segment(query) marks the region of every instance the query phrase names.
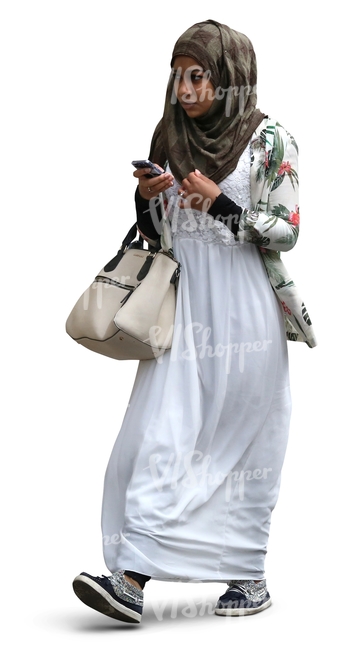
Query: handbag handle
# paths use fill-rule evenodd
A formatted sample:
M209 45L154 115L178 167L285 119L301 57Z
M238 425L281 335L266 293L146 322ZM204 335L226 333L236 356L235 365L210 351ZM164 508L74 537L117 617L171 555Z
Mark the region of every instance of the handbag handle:
M137 222L132 226L123 240L121 245L116 256L106 264L104 268L104 272L110 272L114 270L123 256L125 252L128 247L136 237L138 233L139 235L139 241L141 245L140 247L143 248L144 238L139 234L137 228Z
M160 235L158 240L160 244L160 248L163 252L167 253L171 256L173 256L173 245L172 240L171 225L167 217L167 211L165 207L165 197L164 193L160 193L158 197L159 199L159 203L156 207L156 209L154 205L155 210L160 206L161 216L161 230ZM150 209L150 214L152 214L152 209Z
M142 245L139 247L143 248L144 240L137 228L137 222L131 226L131 227L123 240L118 252L116 256L106 264L103 270L106 272L110 272L114 270L123 256L126 250L133 241L135 240L138 232L139 237L138 241ZM161 213L162 213L162 225L160 237L160 244L163 251L173 256L171 226L168 220L164 203L164 197L163 193L160 193L159 197Z

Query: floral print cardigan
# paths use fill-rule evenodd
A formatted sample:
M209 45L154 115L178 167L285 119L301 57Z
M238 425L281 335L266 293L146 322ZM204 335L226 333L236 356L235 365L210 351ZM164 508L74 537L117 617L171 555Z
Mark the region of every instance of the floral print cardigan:
M306 342L311 349L317 345L311 321L304 303L280 256L280 252L292 249L298 240L300 218L298 200L298 175L297 171L298 147L293 138L277 121L266 116L253 135L251 141L251 173L250 177L252 210L244 209L240 217L238 231L235 236L238 241L258 245L269 280L283 311L286 337L288 340ZM168 250L172 244L169 224L166 216L159 241L152 240L140 233L150 244ZM166 215L166 210L162 209L163 214Z
M294 138L276 121L266 116L255 132L251 141L251 196L253 211L243 210L239 223L239 230L236 236L238 240L256 244L259 248L270 282L280 302L284 315L286 336L288 340L306 342L309 347L315 347L317 344L310 318L296 287L281 259L280 252L292 249L297 242L300 221L298 199L298 177L297 170L298 148Z

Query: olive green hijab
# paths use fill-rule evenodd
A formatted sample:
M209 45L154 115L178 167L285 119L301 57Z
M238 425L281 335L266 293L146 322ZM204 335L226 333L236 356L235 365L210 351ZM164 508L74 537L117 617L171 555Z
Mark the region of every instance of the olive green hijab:
M174 96L174 77L172 73L167 88L163 117L156 128L152 140L149 158L163 167L167 160L174 176L179 183L191 172L197 168L207 177L218 183L228 176L235 168L253 133L264 117L263 113L256 108L256 84L257 78L256 59L252 44L246 36L211 19L191 26L177 41L172 52L171 67L176 56L186 56L194 58L205 71L209 71L211 82L215 89L215 98L208 112L200 118L189 118Z

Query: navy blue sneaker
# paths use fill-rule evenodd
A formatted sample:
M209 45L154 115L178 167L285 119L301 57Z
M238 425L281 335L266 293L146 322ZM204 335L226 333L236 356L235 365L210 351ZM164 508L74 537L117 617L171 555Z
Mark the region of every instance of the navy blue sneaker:
M236 616L254 614L268 608L271 604L271 599L266 586L266 581L265 579L256 583L252 580L233 580L228 583L228 588L224 594L220 597L216 605L215 614L229 616Z
M73 589L78 598L84 603L90 607L106 615L125 622L134 623L140 623L143 609L143 591L127 581L124 577L124 570L119 570L110 576L94 577L84 572L77 576L73 582Z

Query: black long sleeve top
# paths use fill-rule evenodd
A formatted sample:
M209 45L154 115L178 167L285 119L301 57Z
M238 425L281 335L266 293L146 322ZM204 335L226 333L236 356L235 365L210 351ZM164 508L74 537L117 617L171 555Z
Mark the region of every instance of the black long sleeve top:
M140 196L138 186L135 193L135 199L137 218L137 224L141 232L150 239L155 240L159 238L161 231L161 222L162 216L160 207L156 198L147 200ZM225 194L221 193L212 204L208 212L214 219L222 221L234 234L237 234L239 226L239 220L242 213L242 208L229 198ZM156 214L157 218L152 218L152 214Z

